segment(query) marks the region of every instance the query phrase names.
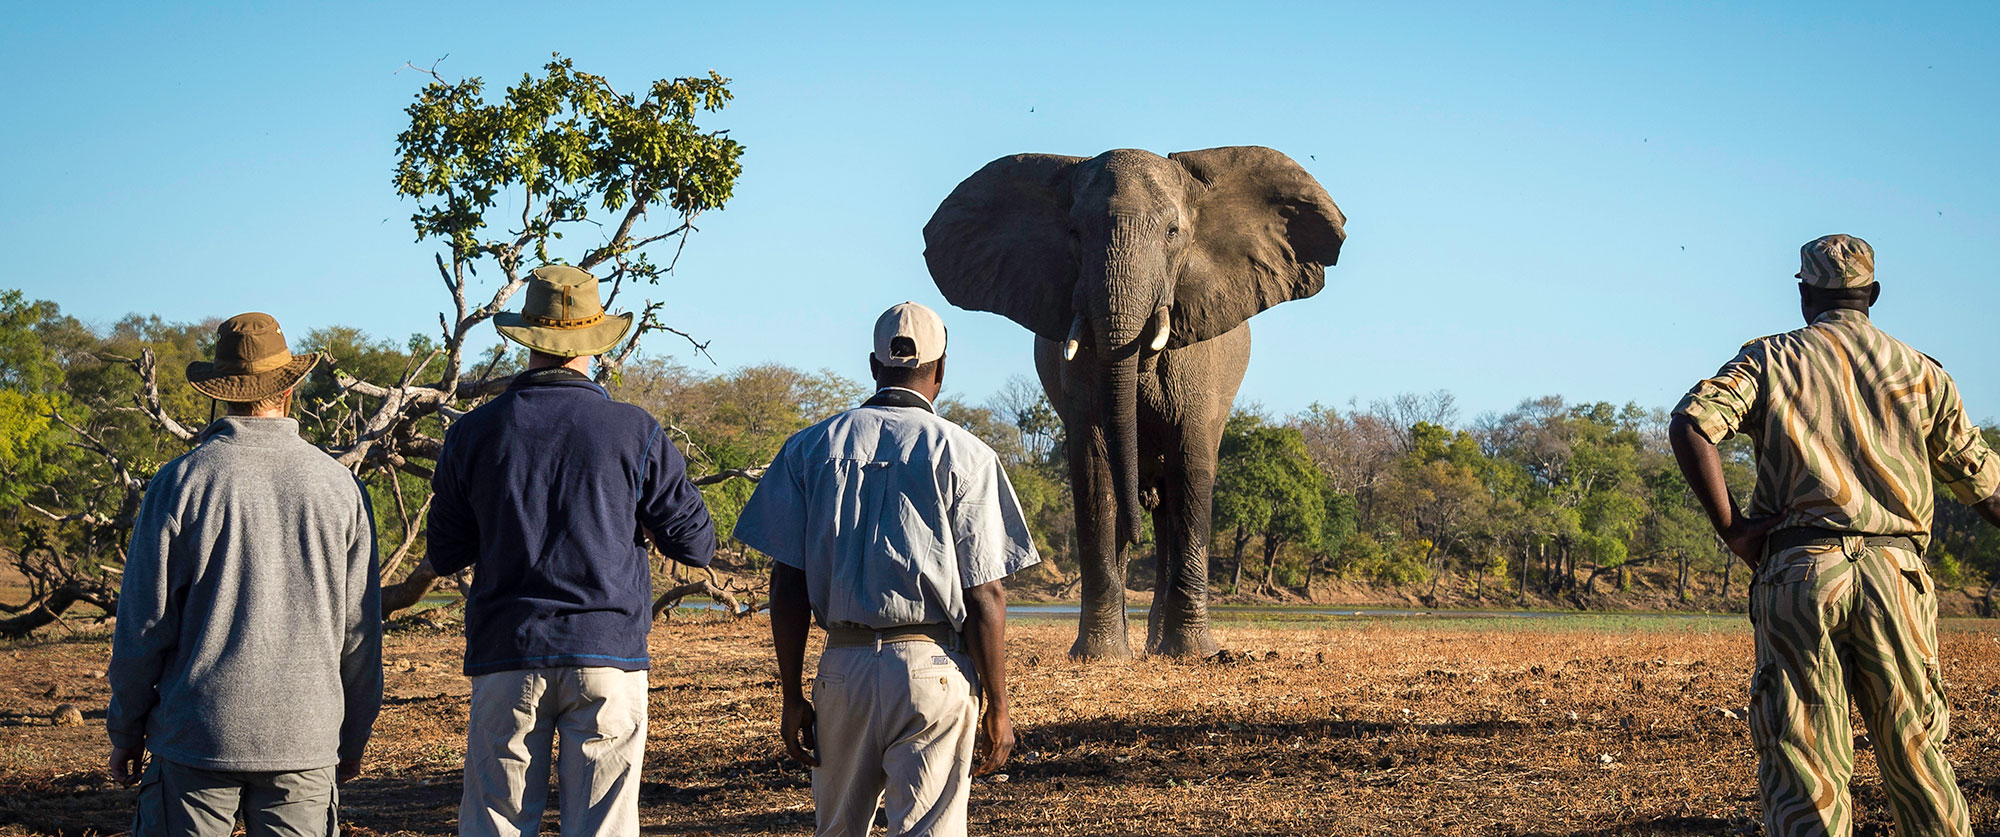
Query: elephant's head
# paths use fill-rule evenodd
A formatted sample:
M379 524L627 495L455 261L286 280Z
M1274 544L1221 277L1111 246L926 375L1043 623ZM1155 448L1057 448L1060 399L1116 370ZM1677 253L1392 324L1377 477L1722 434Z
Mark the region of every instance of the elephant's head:
M1324 284L1324 266L1335 264L1344 238L1345 218L1324 189L1292 159L1270 148L1245 146L1158 155L1138 150L1114 150L1092 158L1029 154L1001 157L967 178L945 199L924 229L927 264L940 291L956 306L1001 314L1064 346L1066 360L1088 345L1101 373L1104 432L1118 493L1120 538L1131 543L1138 535L1136 387L1141 357L1225 334L1265 307L1315 294Z

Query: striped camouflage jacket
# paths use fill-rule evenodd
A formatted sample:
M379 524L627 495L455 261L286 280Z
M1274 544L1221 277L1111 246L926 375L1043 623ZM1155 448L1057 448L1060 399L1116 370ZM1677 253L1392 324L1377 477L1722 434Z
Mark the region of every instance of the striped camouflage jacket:
M1717 444L1740 431L1750 435L1758 457L1757 478L1748 515L1785 514L1779 527L1810 526L1877 535L1908 535L1927 546L1934 507L1934 478L1963 503L1978 502L2000 490L2000 461L1965 415L1955 384L1936 361L1883 332L1861 311L1835 309L1799 330L1751 341L1714 376L1695 385L1673 411L1692 420L1706 438Z

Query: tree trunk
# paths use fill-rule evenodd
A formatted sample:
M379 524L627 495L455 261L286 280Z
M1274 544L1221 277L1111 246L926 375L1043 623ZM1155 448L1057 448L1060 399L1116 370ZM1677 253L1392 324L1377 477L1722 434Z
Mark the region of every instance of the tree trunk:
M2000 585L2000 571L1989 572L1989 581L1984 591L1984 595L1981 606L1981 614L1983 618L1993 618L1995 614L1995 603L1994 598L1996 585Z
M1678 600L1684 604L1689 600L1688 590L1689 576L1691 568L1691 563L1688 553L1683 550L1677 552L1678 561L1677 594Z
M1726 560L1723 572L1722 596L1726 601L1730 596L1731 581L1733 575L1734 557L1730 556L1729 560Z
M1264 536L1263 552L1264 554L1265 572L1261 591L1266 595L1271 595L1275 593L1274 582L1274 572L1278 549L1282 543L1281 539L1274 538L1268 531Z
M79 602L95 603L108 614L115 613L116 605L92 595L80 584L73 582L57 588L40 601L24 606L20 615L0 621L0 636L11 638L23 637L35 630L58 621L63 613Z
M1240 593L1241 588L1244 552L1250 537L1244 526L1238 525L1232 536L1232 552L1233 574L1231 589L1231 593Z
M1518 591L1520 600L1525 601L1528 591L1528 572L1530 561L1530 556L1525 546L1520 558L1520 578Z

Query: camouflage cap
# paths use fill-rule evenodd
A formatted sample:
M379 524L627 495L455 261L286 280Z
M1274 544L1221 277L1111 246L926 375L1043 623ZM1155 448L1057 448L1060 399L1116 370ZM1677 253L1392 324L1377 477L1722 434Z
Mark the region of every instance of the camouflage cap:
M1801 247L1801 270L1795 275L1802 283L1813 287L1830 290L1866 287L1874 282L1874 254L1871 246L1860 238L1843 234L1833 234L1816 239Z

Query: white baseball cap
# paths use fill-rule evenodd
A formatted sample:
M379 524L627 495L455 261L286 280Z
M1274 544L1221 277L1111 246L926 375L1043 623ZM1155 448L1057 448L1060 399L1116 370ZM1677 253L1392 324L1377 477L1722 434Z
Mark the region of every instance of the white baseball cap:
M945 354L946 329L938 315L928 307L914 302L906 301L890 308L877 319L874 331L874 356L883 366L913 368L938 360Z

